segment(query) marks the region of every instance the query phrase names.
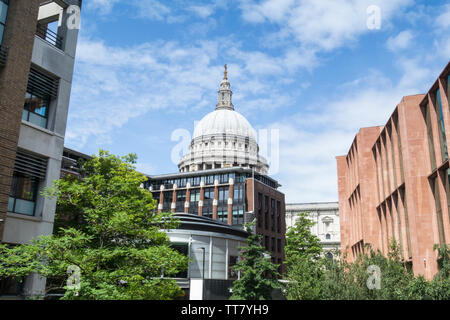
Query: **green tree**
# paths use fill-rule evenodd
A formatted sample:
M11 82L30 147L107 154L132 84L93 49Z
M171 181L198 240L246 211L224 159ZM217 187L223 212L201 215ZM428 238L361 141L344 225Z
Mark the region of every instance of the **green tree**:
M151 193L141 187L147 178L135 170L136 155L132 154L120 158L101 150L98 155L80 165L80 176L67 176L55 182L53 187L44 191L47 197L57 196L57 209L54 235L35 238L31 243L12 247L0 244L0 277L12 277L21 278L33 273L49 278L49 290L62 290L63 299L172 299L183 293L175 281L164 277L174 275L187 268L187 258L172 249L168 238L162 229L177 228L178 222L168 213L159 213L155 212L156 202L152 197ZM68 271L69 265L80 269L80 287L67 285Z
M277 279L279 275L277 271L278 265L274 264L270 259L269 253L261 245L262 236L252 233L252 224L247 224L246 229L249 235L246 242L247 245L239 248L240 252L240 261L234 266L234 270L241 273L240 278L233 283L231 300L270 300L273 289L281 287Z
M298 218L294 226L289 229L286 235L286 257L287 277L288 283L286 287L287 293L287 298L293 300L300 300L321 299L322 284L324 275L324 261L321 256L322 252L322 248L320 243L320 239L311 233L311 227L314 226L314 222L308 218L308 213L304 212L298 214Z

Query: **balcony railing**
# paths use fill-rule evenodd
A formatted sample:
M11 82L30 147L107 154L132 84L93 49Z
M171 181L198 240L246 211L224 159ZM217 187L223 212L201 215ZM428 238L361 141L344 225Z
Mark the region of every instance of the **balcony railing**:
M62 49L63 39L64 38L58 35L58 34L51 30L45 25L38 24L37 26L36 35L43 39L52 45L58 48L58 49Z
M8 52L8 48L4 46L0 45L0 67L1 67L5 66L7 58Z

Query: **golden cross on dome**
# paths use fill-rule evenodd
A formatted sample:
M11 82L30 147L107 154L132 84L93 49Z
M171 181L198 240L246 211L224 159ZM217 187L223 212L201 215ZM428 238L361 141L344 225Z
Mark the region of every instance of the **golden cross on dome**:
M225 64L224 67L225 68L224 75L224 79L227 80L227 64Z

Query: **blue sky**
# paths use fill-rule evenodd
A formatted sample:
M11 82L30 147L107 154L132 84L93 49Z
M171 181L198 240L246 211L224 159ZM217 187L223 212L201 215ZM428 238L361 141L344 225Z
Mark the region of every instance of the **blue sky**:
M132 152L138 155L138 170L150 174L174 173L178 169L171 159L171 151L180 142L171 140L172 132L178 128L193 132L194 123L215 108L219 84L223 76L223 65L227 63L235 109L246 117L256 130L279 130L279 170L273 175L281 183L288 202L337 201L337 182L335 156L347 153L354 136L361 127L384 124L403 96L426 92L450 58L450 5L443 1L385 0L224 0L220 1L180 0L87 0L83 3L81 24L65 145L88 154L95 154L100 147L120 156ZM367 9L371 4L381 8L381 25L379 29L369 29Z

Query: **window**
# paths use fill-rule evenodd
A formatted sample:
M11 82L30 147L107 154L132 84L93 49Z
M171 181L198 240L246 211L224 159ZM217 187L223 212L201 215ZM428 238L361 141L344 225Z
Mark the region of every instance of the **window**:
M445 244L445 241L444 230L442 212L440 196L439 189L439 183L440 177L439 179L440 174L438 172L437 178L436 176L433 180L433 190L435 201L437 220L438 227L439 241L441 245Z
M275 231L275 200L273 199L271 199L271 211L270 215L271 221L271 231Z
M276 249L275 248L275 238L272 237L271 240L271 250L273 253Z
M262 194L260 193L258 193L258 216L257 220L258 224L258 227L262 227Z
M280 233L281 233L281 205L280 201L277 201L277 232Z
M199 186L200 184L200 177L194 177L192 180L192 186Z
M214 188L205 188L204 191L204 201L209 200L213 200L214 198Z
M210 188L205 188L204 191L204 199L203 204L202 215L206 217L212 217L212 212L214 196L214 188Z
M230 254L229 258L228 269L228 278L231 279L237 279L238 277L238 272L234 270L233 271L233 267L237 264L238 260L238 257L236 256L231 256Z
M205 183L205 184L210 185L214 184L214 176L212 175L208 175L210 176L206 176ZM209 169L211 169L210 167Z
M331 235L330 234L326 234L326 240L330 240L331 239Z
M242 184L238 184L234 186L234 192L233 203L243 203L243 197L244 185Z
M333 254L331 252L327 252L326 254L326 258L330 260L333 260Z
M35 207L39 183L39 179L28 174L18 172L14 172L12 182L10 195L8 205L8 211L12 212L26 215L33 216L35 212Z
M448 104L450 107L450 74L447 79L447 96Z
M235 225L243 225L243 223L244 207L241 205L234 205L233 203L233 208L232 212L233 216L232 224Z
M30 69L27 87L25 97L24 109L22 119L44 128L47 128L48 124L48 113L51 99L56 98L58 90L58 80L55 79L45 74L33 67L30 68Z
M224 184L229 182L228 178L228 174L221 174L220 177L219 183Z
M229 187L225 186L227 187L219 187L218 190L219 194L218 205L218 218L220 221L227 222L228 212L228 205Z
M227 222L228 220L228 209L223 207L219 207L218 210L218 220L223 222Z
M2 44L4 31L6 23L8 8L9 0L0 0L0 45Z
M40 182L44 180L46 176L47 160L18 150L16 154L13 177L11 185L9 201L8 202L8 211L31 216L35 215L35 208L38 192Z
M265 196L265 206L264 210L265 208L264 219L265 229L268 230L268 222L269 216L268 218L269 206L269 197L267 196Z
M219 205L227 205L228 203L228 197L229 187L219 187Z
M280 253L281 251L281 239L277 239L277 252Z
M6 278L0 278L0 297L3 296L18 296L22 294L23 292L24 283L23 279L17 278L10 277Z
M444 122L444 118L443 113L441 100L440 89L437 89L435 97L435 101L437 109L437 114L439 125L439 132L441 147L441 152L443 161L447 160L448 158L448 154L446 138L446 134Z
M172 191L165 191L167 192L163 192L163 207L162 211L164 212L168 212L171 210L171 206L173 193Z
M267 250L269 250L269 237L267 236L266 235L264 239L265 241L264 245Z
M184 212L184 210L186 199L186 190L179 190L177 191L176 200L176 212Z
M434 148L433 135L431 123L431 118L430 109L427 103L424 108L425 108L425 112L427 131L429 149L430 157L430 162L432 170L436 169L436 163L435 152Z
M47 128L48 116L48 110L50 102L48 98L45 99L34 95L28 92L27 91L25 98L24 110L23 112L22 119L44 128Z
M190 191L190 196L189 213L192 214L198 214L198 203L200 199L200 191L199 189L195 189Z

